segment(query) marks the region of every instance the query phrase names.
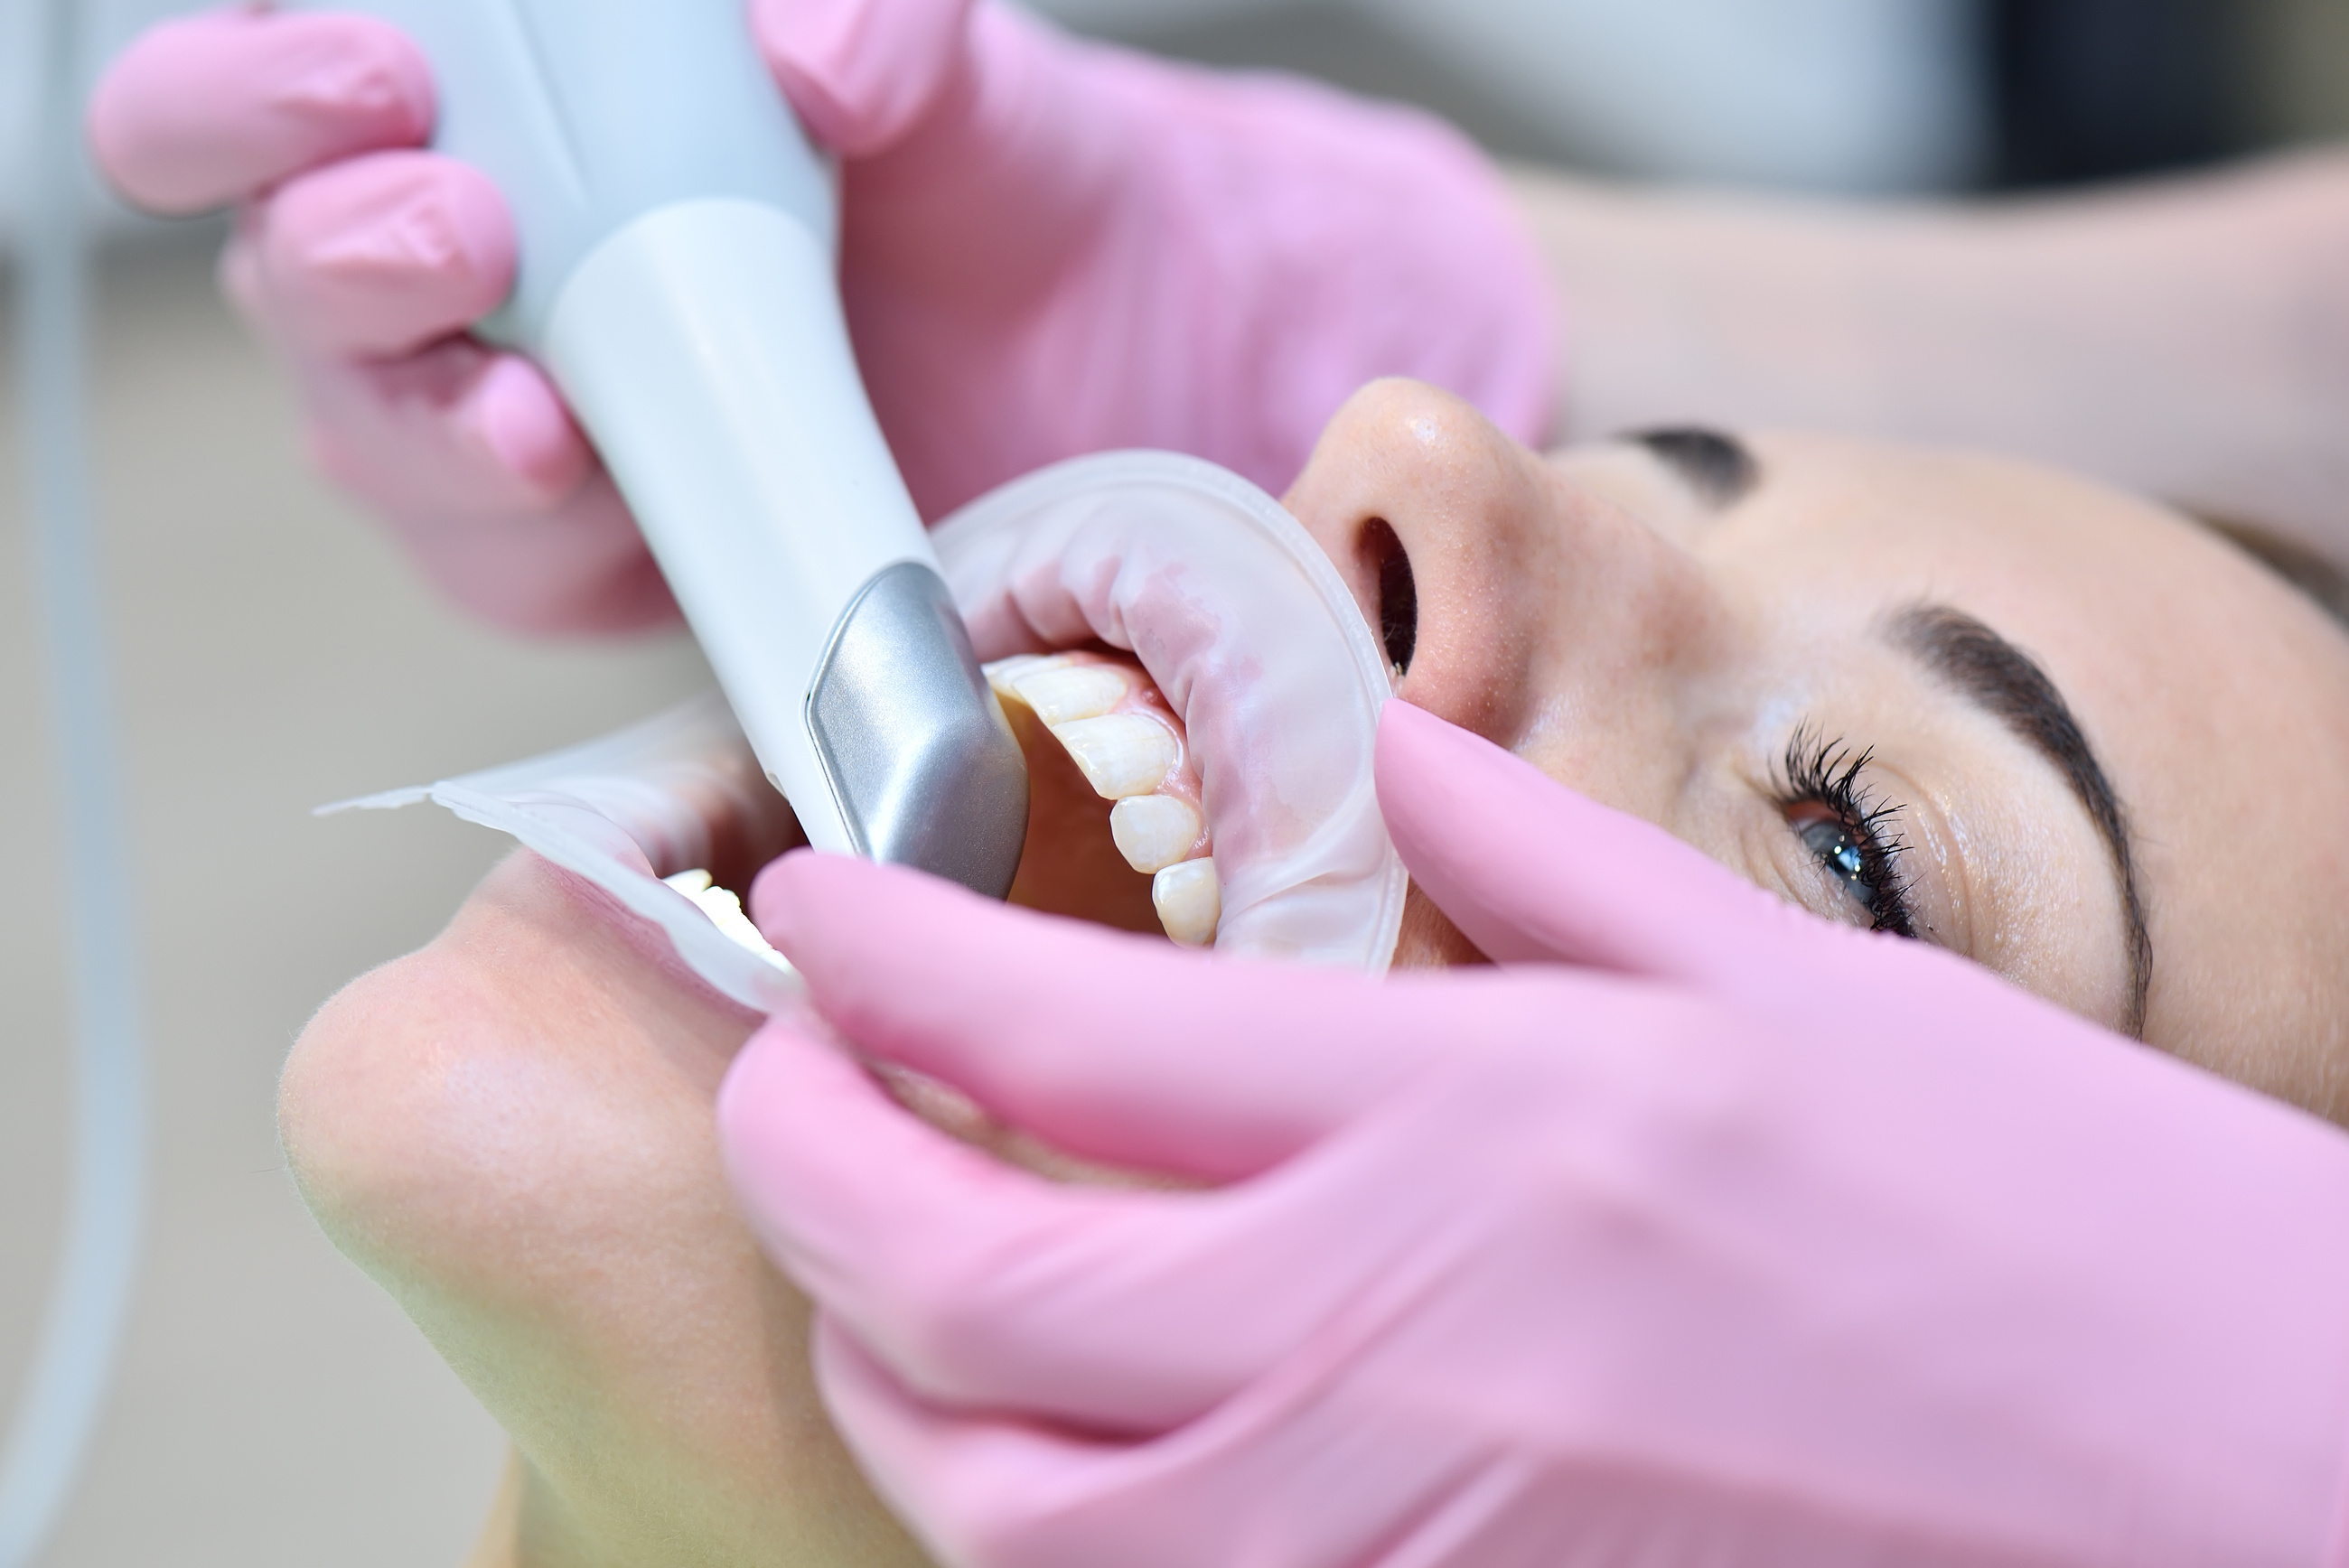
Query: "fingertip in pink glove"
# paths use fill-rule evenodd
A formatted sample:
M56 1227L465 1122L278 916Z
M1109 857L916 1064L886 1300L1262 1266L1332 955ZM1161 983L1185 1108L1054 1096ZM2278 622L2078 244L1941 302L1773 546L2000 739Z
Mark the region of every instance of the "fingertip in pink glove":
M89 116L90 140L100 167L131 203L162 213L191 213L243 200L301 172L362 153L419 145L430 134L437 97L424 58L394 26L366 16L306 13L280 15L258 5L243 5L159 24L143 35L108 71L93 95Z
M461 335L510 289L516 242L502 196L472 170L422 150L437 110L424 58L398 30L367 16L238 6L162 23L140 37L106 74L91 101L89 134L98 164L127 199L157 211L187 212L233 201L242 210L221 266L227 293L293 373L317 460L329 476L388 521L430 578L460 603L510 629L538 633L615 631L672 621L677 612L627 511L552 386L533 364Z
M1546 433L1552 354L1544 283L1495 174L1457 134L1422 116L1365 105L1299 83L1219 77L1078 44L981 0L756 0L753 27L772 70L817 136L843 154L843 298L876 410L919 504L933 518L1029 468L1106 446L1156 446L1199 453L1280 489L1345 395L1380 374L1412 374L1465 393L1528 440ZM100 164L131 200L165 211L244 204L224 265L232 294L295 371L320 456L335 479L388 518L443 588L495 620L531 631L626 629L676 614L619 498L551 385L533 366L461 336L509 288L515 244L502 200L474 174L424 151L434 100L421 57L395 30L361 17L245 7L169 23L147 34L111 70L93 103L91 134Z
M944 1562L963 1568L1246 1563L1275 1568L1656 1563L2337 1564L2349 1414L2349 1148L2335 1131L2057 1013L1950 955L1794 914L1654 829L1589 804L1464 732L1394 706L1381 734L1380 793L1408 862L1458 923L1516 966L1383 981L1206 958L1000 907L905 872L802 853L771 867L756 892L761 924L805 973L825 1021L860 1053L945 1079L1004 1120L1087 1157L1223 1183L1205 1192L1077 1190L1010 1170L911 1119L836 1047L778 1022L744 1050L720 1097L721 1129L737 1191L773 1253L820 1302L819 1368L829 1407L876 1482Z

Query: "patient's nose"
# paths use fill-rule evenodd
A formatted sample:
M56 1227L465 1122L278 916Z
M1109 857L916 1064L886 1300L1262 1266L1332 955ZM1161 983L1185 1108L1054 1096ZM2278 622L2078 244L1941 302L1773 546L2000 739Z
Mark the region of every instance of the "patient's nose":
M1360 391L1334 418L1287 501L1337 565L1403 677L1400 693L1410 701L1529 757L1553 773L1624 809L1654 818L1661 804L1649 797L1681 767L1706 673L1723 661L1727 614L1696 559L1623 510L1502 433L1464 401L1422 384L1386 380Z

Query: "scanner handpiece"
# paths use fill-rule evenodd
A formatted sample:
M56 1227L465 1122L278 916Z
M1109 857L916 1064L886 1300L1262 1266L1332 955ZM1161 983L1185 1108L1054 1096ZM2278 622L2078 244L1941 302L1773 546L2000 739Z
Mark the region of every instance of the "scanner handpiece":
M761 764L817 847L914 865L999 897L1009 888L1024 841L1028 795L1024 760L978 665L920 519L875 422L848 340L835 275L836 203L831 177L764 69L741 0L333 0L402 26L432 63L440 96L435 149L482 170L507 197L521 242L514 293L478 330L544 365L614 476Z

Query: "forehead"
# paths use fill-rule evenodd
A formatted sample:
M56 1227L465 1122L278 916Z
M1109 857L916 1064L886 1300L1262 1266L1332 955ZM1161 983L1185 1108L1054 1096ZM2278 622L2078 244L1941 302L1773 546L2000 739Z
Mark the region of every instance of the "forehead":
M2002 460L1806 437L1754 438L1762 480L1740 503L1710 517L1682 513L1677 531L1723 584L1857 635L1886 611L1930 596L1974 614L2035 657L2063 692L2130 813L2156 954L2147 1037L2182 1055L2336 1116L2349 1115L2349 634L2294 590L2228 543L2163 509L2081 480Z

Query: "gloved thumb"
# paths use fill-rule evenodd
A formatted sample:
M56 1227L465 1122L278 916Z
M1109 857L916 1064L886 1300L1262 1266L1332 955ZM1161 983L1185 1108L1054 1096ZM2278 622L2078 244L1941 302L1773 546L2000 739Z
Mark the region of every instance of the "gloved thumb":
M970 0L751 0L752 28L770 69L817 139L846 158L882 153L905 137L939 98L968 47Z
M1428 1057L1431 1029L1367 1029L1365 1020L1392 1022L1395 1007L1366 976L1280 965L1212 961L1169 944L1001 905L912 869L797 851L766 867L751 891L750 910L764 934L802 973L818 1013L862 1054L933 1077L960 1090L993 1117L1080 1158L1210 1181L1244 1179L1279 1162L1362 1112Z
M1376 790L1388 830L1415 882L1479 949L1499 963L1564 963L1734 993L1767 973L1788 935L1822 935L1824 923L1761 890L1656 826L1591 801L1493 743L1401 700L1391 700L1382 714L1375 754Z

